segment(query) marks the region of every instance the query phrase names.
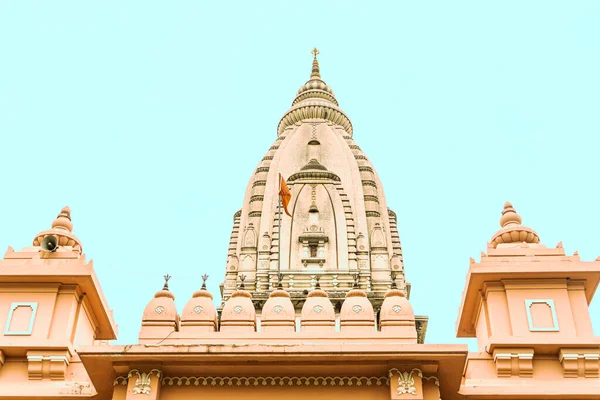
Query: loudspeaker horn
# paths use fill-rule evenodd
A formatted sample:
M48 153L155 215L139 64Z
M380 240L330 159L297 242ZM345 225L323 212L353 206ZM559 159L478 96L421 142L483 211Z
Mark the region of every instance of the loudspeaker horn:
M45 251L49 252L53 252L57 250L58 246L58 239L57 237L52 235L47 235L43 240L41 244L41 248Z

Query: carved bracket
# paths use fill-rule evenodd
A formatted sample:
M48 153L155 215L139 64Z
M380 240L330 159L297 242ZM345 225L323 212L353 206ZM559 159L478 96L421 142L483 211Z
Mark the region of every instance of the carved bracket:
M505 377L518 376L522 378L531 378L533 373L533 360L534 350L531 348L522 348L520 349L495 349L493 353L494 360L498 377Z
M560 349L559 354L559 359L562 365L565 378L575 378L579 377L592 378L596 378L600 377L600 350L596 349Z
M46 378L53 380L64 380L66 375L68 364L69 366L69 356L68 351L53 351L48 353L41 351L27 351L28 369L28 376L30 380L40 380Z
M148 372L141 372L137 369L132 369L126 378L131 379L135 375L137 375L132 391L134 395L141 394L145 394L150 395L152 390L151 383L151 377L153 374L157 376L157 381L159 382L162 375L161 371L157 369L153 369Z

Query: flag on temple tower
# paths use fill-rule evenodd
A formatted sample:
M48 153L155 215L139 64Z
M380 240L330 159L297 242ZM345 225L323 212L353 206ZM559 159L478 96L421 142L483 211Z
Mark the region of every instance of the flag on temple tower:
M279 182L280 180L279 189L279 196L285 212L288 216L292 217L287 208L291 198L291 193L282 175L280 173L279 176Z

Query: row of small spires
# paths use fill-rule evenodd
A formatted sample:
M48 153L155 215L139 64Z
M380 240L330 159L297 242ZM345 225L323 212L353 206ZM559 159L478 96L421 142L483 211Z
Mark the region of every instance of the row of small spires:
M246 291L244 287L245 275L240 276L240 287L225 301L219 321L213 301L213 297L206 289L207 274L202 276L203 282L202 289L195 292L192 297L186 304L180 317L174 304L175 296L168 290L168 283L172 276L166 274L163 290L157 292L144 311L139 341L150 341L163 338L175 332L180 332L185 337L210 332L252 332L258 330L257 311L250 292ZM378 321L373 306L365 291L358 288L358 276L355 275L355 283L353 288L347 292L339 314L340 331L355 331L374 332L378 325L382 331L416 342L417 337L414 313L403 291L398 289L394 283L385 295ZM300 314L300 332L331 332L336 330L336 313L328 294L321 289L318 280L314 289L308 293ZM289 293L282 288L280 275L279 287L272 291L260 311L260 326L262 331L296 332L297 315ZM177 335L168 337L174 340Z

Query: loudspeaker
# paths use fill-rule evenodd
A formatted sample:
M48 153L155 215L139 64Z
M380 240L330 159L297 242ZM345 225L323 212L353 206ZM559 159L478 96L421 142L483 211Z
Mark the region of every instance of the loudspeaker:
M53 252L57 250L58 244L58 239L56 236L50 235L44 238L41 244L41 248L45 251L49 252Z

